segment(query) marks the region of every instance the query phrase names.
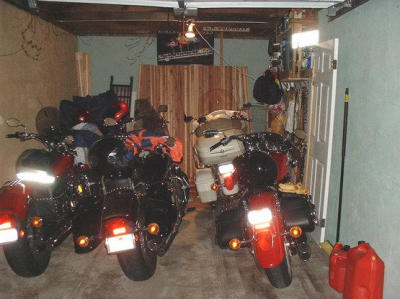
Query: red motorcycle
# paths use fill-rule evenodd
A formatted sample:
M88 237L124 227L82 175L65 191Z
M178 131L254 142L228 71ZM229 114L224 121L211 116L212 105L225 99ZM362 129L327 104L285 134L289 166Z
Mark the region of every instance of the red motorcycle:
M293 146L279 135L267 132L238 135L233 135L224 138L210 148L211 153L226 145L233 140L239 140L244 144L245 152L233 160L233 177L239 185L240 192L232 196L221 197L216 203L215 207L216 219L216 242L222 248L237 250L243 247L249 247L257 265L264 270L271 284L277 288L284 288L291 284L292 277L290 262L290 255L299 254L301 259L306 260L310 257L311 251L305 232L313 232L316 220L314 208L309 196L292 193L279 192L278 183L284 181L287 175L287 153L293 150ZM220 190L224 187L225 181L216 182Z
M23 125L17 119L6 121L12 127L22 126L25 131L8 134L6 138L15 138L21 141L35 140L43 144L46 149L28 149L21 154L16 163L17 179L4 185L0 190L0 244L3 248L6 259L13 271L17 274L24 277L31 277L39 275L44 272L48 265L52 249L58 245L67 237L70 232L73 214L77 207L77 202L74 198L75 190L69 184L69 178L72 174L73 168L73 152L70 145L66 143L64 137L54 132L45 137L34 133L28 133Z

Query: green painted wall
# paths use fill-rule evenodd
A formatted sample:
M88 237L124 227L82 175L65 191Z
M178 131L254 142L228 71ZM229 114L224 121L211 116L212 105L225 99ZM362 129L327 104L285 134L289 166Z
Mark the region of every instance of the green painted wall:
M400 0L371 0L370 1L331 22L327 22L326 9L319 13L321 41L339 37L338 77L335 121L333 163L327 222L327 239L335 242L339 187L343 114L344 105L343 100L345 88L350 88L350 96L346 160L344 179L341 242L355 246L358 240L365 240L373 246L386 264L385 281L385 298L399 298L400 288L398 281L400 274L399 248L400 206L400 161L398 157L400 144L399 122L400 118L400 61L398 57L400 50Z
M137 83L140 64L157 64L156 57L157 45L156 38L151 36L123 37L114 37L91 36L87 37L78 37L78 51L90 53L91 63L92 94L97 94L103 92L108 89L111 75L114 75L114 82L123 84L128 83L130 75L134 77L134 89L137 90ZM244 39L224 39L224 51L225 65L244 66L248 66L249 78L249 89L252 97L252 91L255 79L264 71L269 62L269 58L267 52L268 40ZM254 122L253 129L256 131L264 130L265 118L265 114L264 110L257 108L252 111ZM214 64L219 65L220 60L218 54L215 54L214 60ZM220 46L218 37L215 40L215 47L218 51Z

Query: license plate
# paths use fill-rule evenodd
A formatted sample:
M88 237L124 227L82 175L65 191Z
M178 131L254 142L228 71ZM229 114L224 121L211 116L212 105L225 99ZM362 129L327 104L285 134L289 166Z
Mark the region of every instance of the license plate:
M135 238L134 234L125 234L123 235L122 235L111 237L106 238L105 243L107 250L109 254L127 250L134 249L136 244L135 243Z
M13 228L12 229L0 230L0 244L8 243L10 242L17 241L18 237L17 229Z

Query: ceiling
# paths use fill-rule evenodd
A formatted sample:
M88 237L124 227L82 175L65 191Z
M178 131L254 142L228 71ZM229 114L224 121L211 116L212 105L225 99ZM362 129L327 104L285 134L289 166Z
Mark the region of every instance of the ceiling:
M191 1L161 0L148 1L130 0L66 0L62 3L51 0L40 1L34 0L7 0L14 4L28 10L76 35L121 35L154 34L160 31L181 31L185 20L194 20L198 29L205 32L210 31L224 31L224 36L255 37L267 37L272 35L283 18L288 16L291 8L307 8L315 17L315 9L332 6L345 0L307 0L301 1L297 0L237 1L207 1L203 0Z

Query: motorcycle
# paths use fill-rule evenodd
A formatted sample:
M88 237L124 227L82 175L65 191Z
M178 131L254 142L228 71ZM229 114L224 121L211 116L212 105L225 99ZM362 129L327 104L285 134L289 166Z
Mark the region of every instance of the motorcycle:
M221 147L218 151L210 152L209 149L215 142L227 136L244 134L247 130L247 125L249 121L247 114L241 111L223 110L217 110L192 122L192 127L196 137L196 142L194 146L196 171L195 180L196 188L202 203L213 203L220 199L227 197L229 198L239 194L239 187L235 180L232 165L232 160L238 156L244 153L245 149L241 141L235 140L230 143L229 146ZM215 181L223 181L223 188L218 189ZM186 117L184 121L188 122L194 120L190 117Z
M306 194L289 193L278 187L278 183L284 181L287 174L287 153L294 148L292 144L279 135L267 132L227 136L209 148L210 153L217 152L233 142L241 142L245 149L244 153L235 158L230 166L230 172L239 186L238 194L234 196L219 198L216 204L216 242L222 248L228 248L235 250L245 247L249 248L254 258L256 265L265 272L272 286L279 288L287 287L291 283L292 277L290 262L290 256L297 254L303 260L309 259L311 252L306 233L314 230L316 222L314 206L311 202L311 197ZM215 182L218 193L226 186L226 180L220 180Z
M69 184L70 177L74 175L73 163L74 159L74 154L72 146L66 142L65 136L54 130L45 136L34 133L28 133L25 126L18 119L8 119L7 124L12 127L23 127L25 131L8 134L6 138L16 138L23 142L33 140L40 142L46 149L27 149L19 157L16 164L17 179L7 183L0 189L0 244L3 248L7 262L15 273L24 277L31 277L39 275L44 272L48 265L52 249L59 245L67 237L71 230L72 217L77 208L77 201Z
M157 143L149 146L148 139L139 132L124 133L117 129L114 133L96 142L89 150L89 161L90 169L83 174L87 178L86 183L81 186L83 198L92 198L91 202L98 202L95 206L90 204L82 209L82 213L74 220L74 229L73 233L76 253L82 253L89 252L95 248L104 240L108 254L116 254L120 265L125 275L131 280L140 281L148 279L154 274L157 262L157 256L163 256L166 252L177 234L184 215L189 196L189 186L187 177L179 167L178 161L171 152L174 148L173 140L169 137L163 136L156 137ZM141 139L134 133L140 133Z

